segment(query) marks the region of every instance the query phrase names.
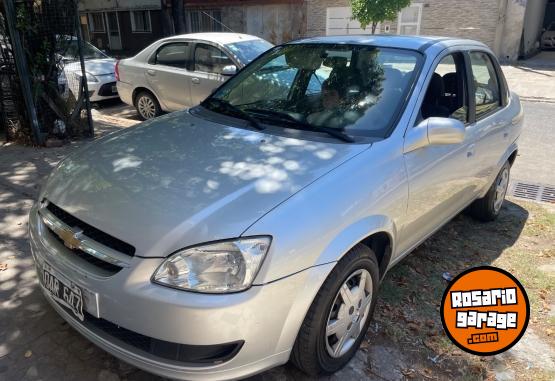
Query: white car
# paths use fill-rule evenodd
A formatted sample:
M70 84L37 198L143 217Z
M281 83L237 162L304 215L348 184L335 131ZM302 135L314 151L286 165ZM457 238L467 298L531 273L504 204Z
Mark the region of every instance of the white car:
M158 116L163 111L171 112L197 105L215 89L247 64L272 47L271 43L254 36L234 33L197 33L169 37L155 42L133 57L119 61L116 66L117 90L123 102L136 107L141 118L148 119Z
M541 48L544 49L551 49L555 48L555 22L552 22L544 31L542 34L541 41Z
M83 41L83 53L85 64L85 68L90 101L95 102L118 97L115 74L115 70L116 60L103 52L88 42ZM78 46L76 38L69 37L69 39L60 43L60 47L58 53L61 57L61 64L63 67L58 82L67 95L71 94L78 99L80 79L82 74Z

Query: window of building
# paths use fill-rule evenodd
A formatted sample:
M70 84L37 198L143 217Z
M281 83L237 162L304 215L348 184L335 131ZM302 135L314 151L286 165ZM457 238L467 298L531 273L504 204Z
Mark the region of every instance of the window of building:
M205 32L216 32L223 31L222 15L221 10L217 9L210 10L200 9L192 9L186 11L186 15L188 19L187 25L190 33Z
M91 32L105 32L105 26L103 14L104 13L98 12L94 13L89 13L89 27Z
M222 73L224 67L229 65L233 65L233 63L229 57L219 49L213 46L205 44L197 44L195 50L195 62L194 66L196 71L204 72L209 73Z
M188 60L189 52L189 43L185 42L180 42L178 43L173 43L162 46L157 52L156 57L155 64L163 65L181 68L186 68Z
M397 33L403 35L420 35L420 28L422 12L422 4L416 3L409 6L403 9L399 12L398 19L398 24Z
M470 52L470 58L474 82L476 109L476 119L479 119L499 108L501 104L500 89L499 82L495 68L488 54L484 52Z
M132 32L137 33L143 33L152 31L151 22L150 11L146 10L141 11L132 11L130 12Z

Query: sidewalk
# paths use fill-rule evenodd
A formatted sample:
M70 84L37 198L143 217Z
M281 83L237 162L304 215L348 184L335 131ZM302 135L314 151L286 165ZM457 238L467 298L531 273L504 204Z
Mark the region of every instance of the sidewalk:
M511 65L503 65L502 68L507 79L510 89L518 94L522 100L555 103L555 51L545 51L527 60L519 61Z

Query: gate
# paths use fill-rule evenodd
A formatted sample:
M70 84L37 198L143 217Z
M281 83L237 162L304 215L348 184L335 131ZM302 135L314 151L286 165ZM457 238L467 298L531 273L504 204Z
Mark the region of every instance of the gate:
M80 136L93 136L93 128L89 102L84 59L85 61L77 4L77 0L0 0L0 42L2 50L0 57L0 121L8 139L22 141L26 143L43 144L47 137L66 138Z

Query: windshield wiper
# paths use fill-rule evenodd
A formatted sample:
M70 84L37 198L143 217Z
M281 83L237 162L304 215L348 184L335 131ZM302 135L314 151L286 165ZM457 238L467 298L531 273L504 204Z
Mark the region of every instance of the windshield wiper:
M325 133L329 135L345 142L352 143L355 141L353 137L349 135L342 130L329 127L312 125L308 123L298 120L291 115L285 112L281 112L273 110L254 108L250 108L245 110L247 112L255 113L263 116L268 119L275 118L279 119L280 121L295 125L299 129Z
M205 106L208 104L212 104L227 110L236 116L249 122L251 126L260 131L265 129L256 119L246 112L233 105L227 101L219 98L210 97L206 99L200 105Z

